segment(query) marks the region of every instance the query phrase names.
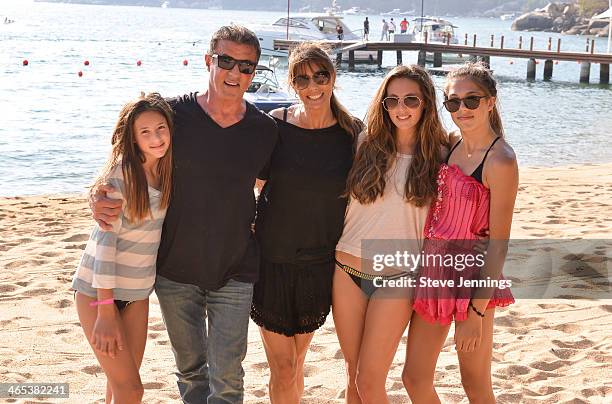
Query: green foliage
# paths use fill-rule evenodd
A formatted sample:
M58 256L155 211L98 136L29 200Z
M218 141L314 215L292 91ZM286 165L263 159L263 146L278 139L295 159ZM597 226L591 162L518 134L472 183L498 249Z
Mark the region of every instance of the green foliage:
M608 0L579 0L578 3L582 14L590 17L591 16L604 11L608 9L609 4Z

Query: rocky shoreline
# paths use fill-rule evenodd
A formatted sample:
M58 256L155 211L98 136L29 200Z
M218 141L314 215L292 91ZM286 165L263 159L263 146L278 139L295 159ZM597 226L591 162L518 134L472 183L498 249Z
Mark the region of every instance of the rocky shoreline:
M600 37L607 37L609 30L607 20L598 20L582 15L576 4L570 3L550 3L545 7L519 16L513 23L511 29L514 31L533 31L554 32L572 35L590 35Z

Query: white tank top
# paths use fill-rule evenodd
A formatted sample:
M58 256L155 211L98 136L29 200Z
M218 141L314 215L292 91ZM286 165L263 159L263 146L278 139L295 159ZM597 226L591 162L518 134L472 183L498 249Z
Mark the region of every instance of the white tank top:
M424 227L429 207L429 202L422 207L418 207L404 199L404 192L408 169L413 156L398 153L394 163L387 173L386 186L382 197L378 197L373 203L363 205L351 197L345 215L343 233L335 249L360 258L371 259L372 255L381 253L378 251L362 250L362 240L369 240L393 240L398 241L402 240L417 241L419 251L422 244ZM384 249L391 248L386 243ZM366 241L365 245L370 244Z

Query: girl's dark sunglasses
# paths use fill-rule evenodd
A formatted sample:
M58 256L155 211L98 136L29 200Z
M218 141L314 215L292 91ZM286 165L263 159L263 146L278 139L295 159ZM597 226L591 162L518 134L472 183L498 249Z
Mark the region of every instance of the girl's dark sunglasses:
M227 70L232 70L237 63L240 73L247 74L251 74L255 71L257 64L254 62L247 60L237 60L232 57L227 55L223 55L213 54L212 57L217 60L217 66L222 69Z
M401 98L399 97L390 96L383 99L382 103L384 108L388 111L395 108L399 107L400 99L403 103L407 108L415 109L419 107L422 102L420 98L412 95L409 95Z
M480 105L480 101L484 98L488 98L488 96L469 96L464 98L455 98L444 100L443 104L447 110L452 113L456 112L460 109L462 101L468 110L473 110L477 109Z
M311 77L307 75L298 75L293 78L292 83L293 87L298 90L302 90L308 87L311 79L316 85L325 85L329 84L331 77L331 73L325 70L320 71L316 72Z

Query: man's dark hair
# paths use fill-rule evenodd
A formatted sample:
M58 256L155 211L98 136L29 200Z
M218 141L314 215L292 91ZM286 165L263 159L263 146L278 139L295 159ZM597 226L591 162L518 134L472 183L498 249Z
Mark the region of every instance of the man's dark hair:
M232 24L234 25L223 26L216 31L211 38L210 45L208 52L210 55L214 54L218 43L222 40L226 40L240 44L251 46L256 50L258 62L261 54L261 49L259 41L254 32L243 26Z

